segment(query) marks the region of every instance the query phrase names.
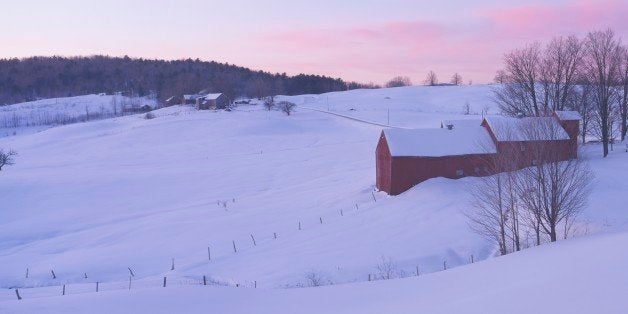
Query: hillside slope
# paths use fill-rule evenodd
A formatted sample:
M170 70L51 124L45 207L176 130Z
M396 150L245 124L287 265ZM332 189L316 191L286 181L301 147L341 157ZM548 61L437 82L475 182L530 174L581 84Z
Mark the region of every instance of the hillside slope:
M470 231L462 211L468 207L468 189L477 179L432 179L395 198L374 191L375 168L374 149L382 127L304 108L308 107L381 123L390 109L390 124L408 127L437 127L444 118L480 119L481 115L462 115L462 105L469 100L473 112L480 112L488 102L491 86L415 87L284 97L300 106L292 117L257 106L242 106L231 112L199 112L184 106L157 110L155 120L132 116L57 127L38 132L0 138L0 147L15 149L19 154L16 164L0 173L0 265L0 287L5 288L22 287L25 298L56 295L61 284L70 284L69 294L92 291L94 282L100 282L104 290L124 289L132 268L135 288L158 286L163 275L174 278L179 285L200 280L204 274L220 284L277 288L307 285L313 273L325 283L343 283L368 280L369 276L379 276L377 267L383 259L395 262L395 277L411 276L419 266L421 274L441 270L445 261L450 268L467 264L471 254L478 260L492 256L494 247ZM618 151L601 160L598 147L590 144L583 152L597 175L594 194L579 226L579 235L606 230L627 230L628 213L623 210L621 196L628 186L617 174L628 173L628 154ZM15 299L13 290L0 290L0 300Z
M628 262L628 253L620 249L628 240L628 233L619 233L582 238L534 248L522 252L424 276L393 280L302 289L274 290L243 288L219 288L198 286L157 288L138 290L94 293L61 297L15 301L0 303L0 311L7 313L68 313L72 312L109 313L141 312L154 313L259 313L359 313L363 314L372 313L546 313L625 313L628 308L628 300L624 297L628 291L628 272L623 268Z

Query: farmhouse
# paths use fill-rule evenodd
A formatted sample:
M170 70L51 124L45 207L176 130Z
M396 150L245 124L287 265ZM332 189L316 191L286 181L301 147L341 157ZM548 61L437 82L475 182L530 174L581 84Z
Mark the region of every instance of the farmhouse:
M577 140L580 118L577 112L559 111L548 117L511 118L507 117L488 117L481 120L462 120L442 121L441 128L427 129L386 129L382 131L376 150L376 183L378 189L392 195L397 195L426 180L437 177L456 178L467 176L485 176L508 170L521 169L536 164L541 158L545 161L558 161L577 157Z
M181 104L192 105L196 105L198 101L198 99L204 96L205 95L199 94L184 94L183 97L183 103Z
M214 109L224 109L228 107L230 102L228 98L224 94L220 93L215 93L213 94L208 94L198 98L196 103L197 109L201 110Z

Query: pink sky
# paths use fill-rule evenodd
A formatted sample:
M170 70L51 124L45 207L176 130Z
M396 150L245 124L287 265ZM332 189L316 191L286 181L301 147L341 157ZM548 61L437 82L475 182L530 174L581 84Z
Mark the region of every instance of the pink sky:
M101 54L166 59L195 58L220 61L273 72L324 74L349 80L382 83L395 75L406 75L419 84L429 70L434 70L442 81L447 81L454 72L460 72L466 81L489 82L500 65L503 52L535 40L545 41L555 35L582 35L590 30L612 28L628 42L628 3L618 0L494 1L486 0L470 1L456 0L452 1L370 0L355 1L237 0L225 1L175 0L67 0L49 1L22 0L3 5L3 12L0 57L23 57L35 55L84 55Z

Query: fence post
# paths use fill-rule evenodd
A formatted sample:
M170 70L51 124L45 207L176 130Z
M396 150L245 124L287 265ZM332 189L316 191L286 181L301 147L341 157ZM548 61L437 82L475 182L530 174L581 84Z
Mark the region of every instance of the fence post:
M237 250L236 246L235 241L232 241L235 254L236 252L237 254Z
M277 239L277 234L278 233L274 232L274 239Z
M128 269L130 273L131 276L134 276L134 273L130 267L128 267Z
M299 220L298 225L298 230L302 230L301 227L301 223Z
M378 202L377 201L374 195L374 193L372 190L371 194L372 192L372 196L374 200L374 202Z
M419 268L417 264L416 269L416 276L419 276Z
M371 281L371 275L369 272L368 277L368 281Z
M131 284L132 276L129 276L129 283L128 288L130 291L131 287Z
M257 288L257 281L254 281L254 288Z
M324 224L323 223L322 217L319 217L320 223L320 224Z
M447 270L447 268L446 259L443 263L443 270Z
M84 276L84 278L87 279L88 277L85 271Z
M19 293L18 288L16 288L15 291L16 295L18 300L21 300L22 298Z
M51 270L52 275L53 279L56 279L56 274L55 276L54 270Z
M205 287L206 283L206 277L207 276L203 275L203 284Z
M208 256L208 260L211 260L211 256L210 247L207 247Z
M26 276L24 277L29 278L29 268L26 268Z
M164 276L163 281L163 287L166 287L166 276Z
M66 286L64 283L62 290L63 288L62 293L62 295L65 295L66 287Z
M343 211L341 208L340 211L341 216L343 216Z
M251 234L250 234L252 241L254 245L255 246L256 246L256 242L253 235Z
M99 283L97 280L96 285L96 292L99 292Z
M175 265L174 258L172 258L172 261L171 270L174 270L175 269Z
M474 263L474 257L472 253L471 256L471 263Z
M355 205L357 211L359 209L358 206L357 202Z

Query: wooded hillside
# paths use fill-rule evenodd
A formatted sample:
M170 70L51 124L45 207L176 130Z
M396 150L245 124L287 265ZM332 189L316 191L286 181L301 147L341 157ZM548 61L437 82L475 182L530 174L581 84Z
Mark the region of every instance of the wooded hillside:
M196 93L202 90L225 93L232 99L239 96L256 97L279 94L289 95L327 92L345 90L349 87L358 88L361 84L352 83L348 84L342 80L324 76L299 74L294 76L257 71L234 65L190 59L172 61L139 59L102 56L78 57L58 57L34 57L22 59L0 59L0 105L35 100L40 98L61 97L104 92L108 93L121 92L141 96L155 93L159 100L186 93Z

